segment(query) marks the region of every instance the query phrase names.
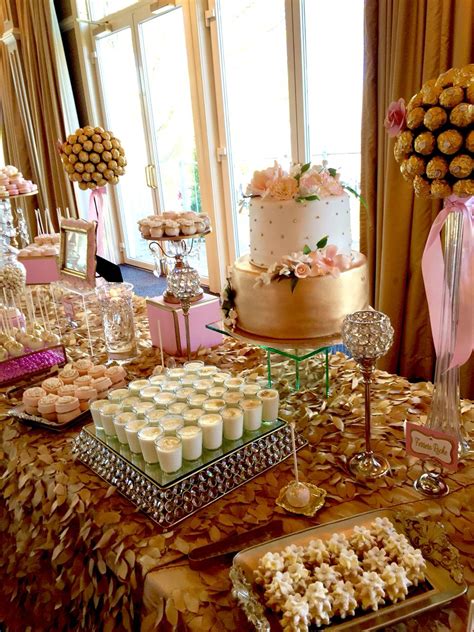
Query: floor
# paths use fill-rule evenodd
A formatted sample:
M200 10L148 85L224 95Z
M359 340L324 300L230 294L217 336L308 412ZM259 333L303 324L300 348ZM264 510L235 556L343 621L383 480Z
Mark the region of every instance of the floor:
M120 267L124 281L133 284L135 293L140 296L145 297L153 297L161 295L164 291L166 287L166 277L157 277L150 271L126 264L121 264ZM208 288L204 287L205 292L209 292Z

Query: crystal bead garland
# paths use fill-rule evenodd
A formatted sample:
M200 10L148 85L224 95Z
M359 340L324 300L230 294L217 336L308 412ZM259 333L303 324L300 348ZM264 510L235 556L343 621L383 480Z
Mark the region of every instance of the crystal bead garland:
M462 213L452 212L448 215L445 225L445 248L444 253L445 267L440 325L440 333L439 352L436 360L433 397L431 409L426 423L427 427L456 437L459 443L459 451L460 457L469 451L469 445L463 435L460 406L459 367L448 368L453 357L453 351L456 338L459 310L459 291L463 230Z

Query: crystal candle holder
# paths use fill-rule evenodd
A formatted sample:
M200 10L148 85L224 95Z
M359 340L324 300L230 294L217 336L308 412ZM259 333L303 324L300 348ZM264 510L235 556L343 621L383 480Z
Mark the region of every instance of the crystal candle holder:
M364 310L345 316L342 327L342 338L343 342L359 365L364 379L365 391L365 451L354 456L349 463L349 469L356 477L365 478L376 478L387 474L390 468L388 461L383 456L373 453L371 446L371 434L370 430L371 418L370 387L376 360L387 352L392 344L394 331L391 325L390 320L385 314L372 310Z
M101 310L106 348L110 360L124 361L134 357L137 353L132 299L133 295L133 285L129 283L105 283L96 289L96 293Z

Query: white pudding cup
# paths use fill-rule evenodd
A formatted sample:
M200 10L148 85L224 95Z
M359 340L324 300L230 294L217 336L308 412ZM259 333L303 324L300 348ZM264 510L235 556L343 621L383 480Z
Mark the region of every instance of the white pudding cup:
M153 400L154 396L160 392L161 392L161 388L158 386L153 386L149 385L140 390L140 395L139 393L140 398L142 401L146 401L153 402Z
M204 366L204 362L200 361L189 361L185 363L184 363L183 367L187 374L188 373L199 373L200 369Z
M220 414L205 414L198 419L198 424L203 433L203 447L209 450L214 450L221 447L223 438L223 421Z
M222 386L214 386L208 390L208 394L209 398L214 399L214 398L221 399L222 399L223 396L227 391L226 387Z
M150 385L149 381L146 379L138 379L140 380L135 380L129 383L128 387L130 394L131 395L135 396L139 396L140 391L144 388Z
M119 388L109 392L108 394L108 398L111 403L121 404L121 403L125 398L129 397L129 393L128 389L123 388Z
M202 393L207 394L210 389L213 388L214 384L213 380L209 378L203 378L201 379L197 379L194 383L194 389L195 389L197 393Z
M241 391L245 398L255 398L261 389L260 385L256 384L244 384L241 389Z
M166 375L168 378L168 380L178 381L182 379L186 374L186 373L185 369L181 368L170 368L166 370Z
M203 438L201 427L194 425L189 425L177 430L177 436L182 440L182 455L184 460L193 461L201 457L202 456Z
M185 402L187 403L188 398L192 395L197 393L197 392L194 388L190 387L182 387L175 392L176 397L178 402Z
M192 425L197 425L199 418L205 414L205 410L198 408L190 408L182 413L183 420L185 426Z
M182 443L180 438L164 436L158 438L155 444L157 454L160 466L164 473L172 473L178 471L182 465Z
M230 373L221 371L219 371L212 376L213 381L216 386L223 386L226 381L227 380L232 377Z
M234 407L224 409L221 414L223 421L223 434L225 439L233 441L241 438L243 434L243 425L244 415L242 409Z
M196 393L188 397L188 405L192 408L202 408L204 402L208 399L207 394L201 393Z
M161 418L168 414L167 409L159 409L155 408L155 409L149 411L145 413L145 419L150 426L158 426Z
M178 430L184 426L184 421L181 415L173 415L167 414L160 419L159 424L163 431L165 436L171 436L176 435L177 430Z
M155 442L159 437L163 436L163 432L161 428L156 426L155 427L147 426L140 429L137 435L143 457L146 463L151 464L158 463L158 456L156 450Z
M258 399L262 402L262 420L265 422L274 422L278 418L279 408L279 392L275 389L264 389L259 391L257 395Z
M245 399L240 402L240 405L243 411L244 415L244 427L246 431L253 431L257 430L261 427L262 419L262 402L258 399L255 398L251 399Z
M94 424L96 429L102 430L103 428L102 420L101 415L101 411L104 406L110 404L110 401L106 399L102 399L94 401L90 405L90 410Z
M103 428L106 434L111 436L115 436L116 434L115 428L113 422L114 417L120 412L121 412L121 408L119 404L114 404L109 402L109 403L101 408L101 416Z
M185 411L189 409L187 402L178 401L174 403L173 403L168 407L168 411L170 414L177 415L182 415Z
M224 382L224 386L230 391L240 391L241 387L245 384L245 380L243 378L237 377L230 377Z
M244 396L242 392L238 391L227 391L222 397L222 398L226 403L227 406L231 406L234 407L239 405L240 403L244 398Z
M167 408L171 404L177 401L175 393L165 392L161 392L154 396L154 403L157 408Z
M146 401L141 401L132 407L132 411L138 419L144 419L146 413L148 413L155 408L154 402Z
M130 421L126 424L125 429L127 439L129 447L132 452L136 454L141 454L141 449L140 444L138 438L138 434L139 430L140 430L148 425L146 420L140 419L135 419Z
M181 388L182 388L182 384L179 381L175 380L170 380L161 384L161 391L164 392L170 393L174 393Z
M126 424L130 421L136 418L133 412L120 412L114 416L113 422L115 429L117 437L120 443L124 444L128 444L125 428Z
M203 410L207 413L219 413L226 407L226 403L223 399L219 399L215 398L216 399L208 399L204 402L202 406Z
M155 375L150 377L148 381L149 381L150 386L161 387L162 384L168 381L169 381L170 378L163 374L159 374L161 375Z
M215 374L219 372L219 368L213 365L204 365L199 371L199 375L203 378L212 378Z
M121 401L121 406L122 412L132 412L133 406L140 402L141 401L139 397L137 396L129 396Z
M182 387L185 388L193 388L194 382L198 379L199 379L197 375L193 373L187 373L180 381Z

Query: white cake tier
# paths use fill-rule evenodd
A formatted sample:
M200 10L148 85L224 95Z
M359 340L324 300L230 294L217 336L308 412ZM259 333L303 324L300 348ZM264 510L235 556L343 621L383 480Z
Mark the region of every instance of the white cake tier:
M318 200L299 203L293 200L281 201L256 197L251 199L249 208L250 220L250 262L261 268L267 268L286 255L303 250L307 244L312 250L324 236L328 235L328 244L336 244L340 253L349 254L351 250L351 235L349 197L344 193L342 196L334 196Z

